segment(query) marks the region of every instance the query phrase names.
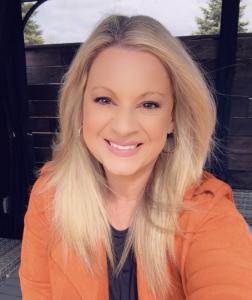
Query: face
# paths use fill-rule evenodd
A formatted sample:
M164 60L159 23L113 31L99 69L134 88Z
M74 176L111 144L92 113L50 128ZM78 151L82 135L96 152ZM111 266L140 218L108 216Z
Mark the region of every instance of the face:
M83 138L89 150L103 166L107 175L135 176L139 173L152 169L160 153L165 145L167 134L173 131L172 111L173 101L170 79L163 65L157 57L149 53L141 51L116 47L110 47L102 51L95 59L90 69L84 95L83 108Z

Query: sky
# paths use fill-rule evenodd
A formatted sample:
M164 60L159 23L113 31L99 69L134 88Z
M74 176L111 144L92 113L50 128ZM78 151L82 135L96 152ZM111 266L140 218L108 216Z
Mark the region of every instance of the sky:
M196 16L203 16L200 7L206 7L207 0L117 0L48 0L37 9L37 14L34 19L40 26L42 30L45 43L60 43L83 42L88 36L99 21L106 16L112 13L119 13L129 15L141 14L148 15L155 18L161 22L173 35L178 36L191 35L197 28L195 20ZM252 0L243 0L242 3L247 5L246 12L244 18L245 21L250 21L249 29L252 33Z

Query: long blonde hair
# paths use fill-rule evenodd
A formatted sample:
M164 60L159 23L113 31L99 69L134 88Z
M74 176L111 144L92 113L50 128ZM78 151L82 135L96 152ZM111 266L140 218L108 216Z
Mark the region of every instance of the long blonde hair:
M64 83L60 93L59 104L59 132L53 144L53 156L47 171L47 183L42 190L55 187L53 206L53 223L58 235L64 243L66 249L73 248L87 269L94 275L95 265L99 260L97 249L101 243L105 248L114 272L118 274L125 260L129 250L132 246L138 259L137 263L141 264L149 288L158 299L165 299L172 290L171 278L167 267L169 262L176 264L176 258L174 248L174 238L176 234L182 234L178 222L178 214L185 209L189 209L183 201L183 196L190 185L199 182L202 176L205 163L209 160L214 147L214 131L216 120L216 109L214 99L200 70L178 39L174 38L164 26L151 17L140 15L129 17L122 15L110 15L100 22L87 40L81 46L64 78ZM129 230L124 250L119 265L115 267L111 241L111 231L104 204L104 193L108 187L105 179L103 167L87 149L82 137L77 134L82 123L82 113L83 97L90 67L93 61L102 50L110 46L126 47L148 52L159 58L169 74L173 88L174 104L173 117L175 121L177 139L174 144L174 151L169 151L170 142L166 142L168 151L161 152L146 186L141 205L137 211L134 221Z

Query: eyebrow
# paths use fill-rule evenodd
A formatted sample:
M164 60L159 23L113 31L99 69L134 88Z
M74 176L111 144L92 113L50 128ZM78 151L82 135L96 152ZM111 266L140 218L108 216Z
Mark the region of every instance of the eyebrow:
M165 94L157 91L148 91L140 95L140 97L143 97L147 95L153 94L157 94L161 96L165 96ZM93 88L92 89L92 90L99 89L101 88L107 90L116 96L116 95L110 88L102 86L97 86Z

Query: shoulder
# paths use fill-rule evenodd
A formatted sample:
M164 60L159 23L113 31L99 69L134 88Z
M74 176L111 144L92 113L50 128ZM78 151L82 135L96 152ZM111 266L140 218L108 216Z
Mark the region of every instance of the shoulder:
M217 178L212 174L204 170L199 184L190 186L185 194L184 201L193 206L192 210L184 211L181 213L179 218L180 224L183 230L190 232L195 232L199 226L203 223L213 218L221 223L221 217L229 215L239 219L243 222L245 221L240 213L237 209L233 196L233 192L231 186L227 183Z
M180 217L180 226L185 236L176 235L175 244L176 249L177 265L187 297L191 299L211 299L215 296L219 299L250 299L251 293L252 257L252 238L247 223L237 209L234 201L231 187L226 183L218 179L209 173L204 173L200 184L191 187L185 200L193 205L193 210L184 212Z
M27 212L27 214L35 214L44 218L45 218L48 222L51 215L52 207L55 190L52 186L51 189L48 185L49 178L50 162L48 162L40 169L39 174L33 185L31 189L28 205Z
M185 201L192 204L192 210L183 211L179 216L178 220L180 228L184 236L178 234L175 236L176 246L176 252L178 259L178 263L182 271L185 261L191 261L192 257L196 260L200 252L207 253L207 257L212 253L218 249L226 254L225 249L238 249L244 248L247 253L252 250L252 237L250 233L248 225L236 206L233 196L232 188L225 182L216 178L212 173L204 172L200 185L191 186L188 190L185 197ZM251 260L251 254L243 254L249 256ZM208 260L206 257L206 263Z
M227 183L217 178L210 172L204 171L198 184L194 184L189 187L186 192L184 197L184 201L188 201L192 202L201 206L209 206L209 208L217 204L221 206L222 204L227 206L231 208L235 208L235 202L233 196L233 192L231 186Z
M217 196L219 196L223 195L227 196L230 201L233 202L232 191L232 190L231 186L227 183L221 180L216 177L211 173L207 171L204 171L199 181L200 182L196 184L192 184L187 190L184 197L185 201L188 200L193 200L195 196L207 194L211 194L213 198Z

